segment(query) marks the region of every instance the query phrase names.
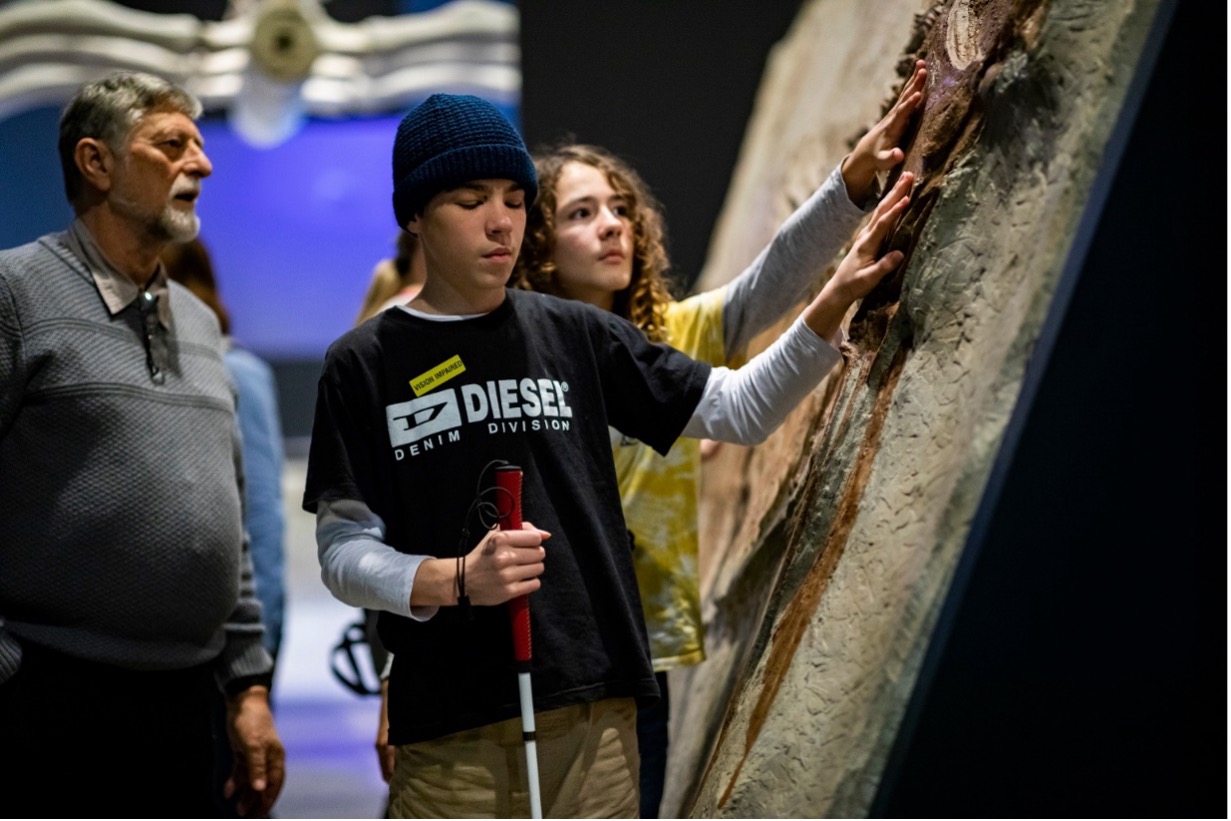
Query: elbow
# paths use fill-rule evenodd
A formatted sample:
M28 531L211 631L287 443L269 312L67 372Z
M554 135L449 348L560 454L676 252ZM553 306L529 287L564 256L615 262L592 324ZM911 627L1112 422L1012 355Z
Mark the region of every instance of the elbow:
M769 437L769 436L773 431L773 429L753 432L744 444L748 446L755 446L763 444Z
M738 415L730 427L733 438L729 440L736 444L747 446L755 446L764 443L780 425L783 419L775 417L771 408L762 406L757 403L746 403L742 405L746 410Z
M350 585L346 584L342 570L334 562L322 560L320 577L323 584L333 597L345 604L358 607L363 606L354 596L350 595Z
M751 447L763 444L776 429L776 424L774 427L751 430L746 433L738 444Z
M721 432L709 437L727 443L749 447L759 445L765 442L777 426L768 428L736 426L730 426Z
M346 603L342 591L329 567L322 565L320 576L322 582L326 588L335 598Z

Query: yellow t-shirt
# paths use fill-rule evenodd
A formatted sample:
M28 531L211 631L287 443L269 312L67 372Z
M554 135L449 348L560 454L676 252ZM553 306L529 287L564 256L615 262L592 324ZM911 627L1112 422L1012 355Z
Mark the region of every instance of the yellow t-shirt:
M612 443L621 499L627 524L634 537L634 561L650 643L655 672L698 663L704 659L704 641L699 586L697 504L700 461L699 441L681 437L664 458L642 443L612 431ZM715 365L726 365L723 339L722 314L725 286L668 305L665 320L669 344L699 360Z

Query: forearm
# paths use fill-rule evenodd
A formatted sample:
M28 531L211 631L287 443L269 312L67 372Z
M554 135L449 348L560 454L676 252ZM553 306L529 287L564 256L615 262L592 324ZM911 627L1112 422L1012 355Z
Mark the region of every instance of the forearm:
M339 500L318 504L316 533L322 581L334 596L346 604L373 610L383 610L421 620L431 618L437 605L448 602L441 590L445 585L444 561L423 555L402 554L384 542L385 530L383 521L363 503L355 500Z
M835 168L814 194L783 223L772 240L748 268L728 285L723 310L724 343L728 358L743 350L754 336L769 326L804 298L855 230L866 212L851 201L840 168Z
M769 348L738 370L716 368L712 371L701 400L681 435L696 438L706 438L741 444L758 444L779 426L792 409L823 379L841 358L839 352L805 325L801 317Z
M243 683L258 681L267 683L273 667L272 658L263 645L264 629L261 619L261 606L256 596L253 578L253 570L246 532L241 554L239 594L235 607L224 625L225 644L216 669L216 677L221 687L229 692Z
M248 681L269 677L273 667L272 658L263 646L264 630L261 620L261 605L256 597L250 535L245 524L240 545L238 592L236 604L224 625L225 643L216 668L216 676L220 686L228 690L236 686L238 682ZM246 520L246 478L244 470L239 426L234 424L231 431L232 456L241 508L241 519Z

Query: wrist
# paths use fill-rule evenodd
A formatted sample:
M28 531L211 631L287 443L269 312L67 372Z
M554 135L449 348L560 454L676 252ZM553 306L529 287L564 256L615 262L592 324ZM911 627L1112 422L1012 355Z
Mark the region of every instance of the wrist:
M267 700L272 684L272 672L259 674L242 676L232 679L225 684L223 688L228 699L235 700L252 691L258 691L264 694Z
M846 156L841 165L841 173L849 200L859 208L863 208L871 192L872 186L875 181L877 169L873 163L861 153L853 152Z
M833 340L840 331L842 322L853 300L846 299L839 292L839 288L834 282L835 278L831 277L817 297L804 311L801 318L806 326L819 337L832 345Z
M227 703L228 711L232 713L238 713L250 704L257 703L268 708L270 691L268 687L263 685L253 685L228 695Z
M455 562L451 559L428 558L420 563L414 578L411 591L410 602L411 607L436 607L456 604L455 573Z

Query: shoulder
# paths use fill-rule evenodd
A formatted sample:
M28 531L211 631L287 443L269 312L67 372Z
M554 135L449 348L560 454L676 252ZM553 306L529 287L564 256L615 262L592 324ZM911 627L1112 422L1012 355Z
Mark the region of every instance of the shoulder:
M58 268L68 270L74 258L65 244L63 232L46 235L23 245L0 251L0 279L12 285L24 279L40 279L49 270Z
M211 345L221 348L222 340L220 327L216 316L212 310L186 287L170 279L167 283L176 336L184 341Z
M708 362L712 365L726 364L723 322L723 315L727 291L726 285L668 305L664 320L670 344L694 357Z
M276 426L278 410L277 387L272 368L263 359L246 349L229 344L224 355L224 363L239 396L238 412L241 428L246 438L255 424L267 427Z
M272 382L273 371L270 365L261 358L247 349L232 344L226 350L224 357L228 369L237 381Z
M324 372L329 373L347 369L351 364L370 360L379 354L379 346L377 336L377 329L385 320L384 315L378 314L359 325L345 332L331 343L326 350L324 360Z
M506 293L514 309L520 313L535 313L547 315L577 315L579 306L592 307L578 301L565 299L535 291L530 291L513 288L508 288Z
M602 328L619 327L623 324L635 328L631 324L609 311L601 309L582 301L562 298L537 292L512 289L507 291L514 310L520 317L541 321L573 326L577 328Z
M727 289L726 285L694 295L680 301L673 301L666 306L665 317L669 330L674 331L720 321Z
M48 318L74 313L91 314L103 304L96 298L97 289L84 266L64 243L64 233L46 235L33 242L0 252L0 304L5 310L34 317Z

